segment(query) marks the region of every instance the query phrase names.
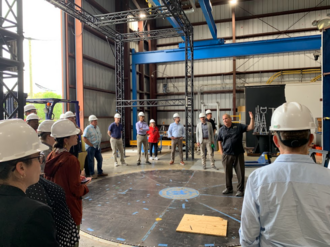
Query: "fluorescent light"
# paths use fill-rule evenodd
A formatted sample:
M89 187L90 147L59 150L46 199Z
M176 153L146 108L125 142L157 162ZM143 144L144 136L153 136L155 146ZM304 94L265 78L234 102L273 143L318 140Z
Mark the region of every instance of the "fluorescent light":
M142 13L138 16L142 19L146 18L146 14L144 13Z
M237 4L237 0L231 0L228 2L232 5L236 5Z

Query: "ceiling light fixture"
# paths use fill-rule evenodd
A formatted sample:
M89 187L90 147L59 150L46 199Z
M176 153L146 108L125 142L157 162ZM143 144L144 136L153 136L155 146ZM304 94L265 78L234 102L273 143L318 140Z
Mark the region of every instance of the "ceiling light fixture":
M232 5L236 5L237 4L237 0L231 0L228 2Z
M146 18L146 14L144 13L142 13L138 16L142 19Z

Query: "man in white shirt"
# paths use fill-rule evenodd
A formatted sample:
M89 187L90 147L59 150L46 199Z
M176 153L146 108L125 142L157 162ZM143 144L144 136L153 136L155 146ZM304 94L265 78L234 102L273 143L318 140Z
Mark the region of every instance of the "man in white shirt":
M316 246L321 247L329 246L330 240L330 170L314 163L308 155L309 147L313 140L310 130L315 128L314 120L310 111L307 107L295 102L290 102L282 105L275 110L272 116L270 131L274 131L273 141L279 149L281 154L274 163L265 167L255 170L248 179L242 210L240 233L240 242L243 247L248 246Z

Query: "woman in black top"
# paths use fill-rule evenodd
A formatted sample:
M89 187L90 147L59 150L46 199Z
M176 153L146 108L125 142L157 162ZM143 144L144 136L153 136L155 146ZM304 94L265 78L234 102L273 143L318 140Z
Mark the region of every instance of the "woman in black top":
M39 201L46 204L52 208L53 214L55 222L57 233L57 237L60 247L71 247L76 245L79 241L79 233L76 225L71 215L66 203L65 194L64 190L58 185L46 179L41 175L38 183L31 186L27 189L26 193L29 198Z
M79 242L79 233L76 225L71 215L66 203L65 194L64 190L58 185L44 178L43 169L41 169L41 173L39 182L29 187L26 192L27 196L32 199L39 201L50 206L53 212L57 233L57 237L60 247L71 247ZM40 124L38 128L38 134L42 143L48 146L49 150L42 151L42 153L46 158L52 150L51 144L52 146L55 142L54 138L50 136L51 128L55 122L51 120L46 120ZM41 167L45 167L45 159L41 166Z
M0 239L0 247L55 247L59 246L56 236L56 229L51 208L43 203L28 198L25 193L28 187L38 182L40 174L40 164L43 159L39 152L47 149L48 147L40 143L35 131L22 120L15 119L0 121L0 134L1 138L0 145Z

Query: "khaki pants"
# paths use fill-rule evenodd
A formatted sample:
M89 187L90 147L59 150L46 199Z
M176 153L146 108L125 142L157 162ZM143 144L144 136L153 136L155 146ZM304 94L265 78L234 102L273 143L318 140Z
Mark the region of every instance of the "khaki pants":
M123 164L125 163L124 156L123 144L122 139L118 139L112 138L111 137L110 142L112 150L112 153L114 158L114 162L117 163L117 150L118 150L120 154L121 164Z
M244 192L245 174L245 169L244 154L234 155L223 154L223 156L222 163L225 171L226 179L226 188L229 190L233 190L232 181L233 173L233 169L234 167L237 177L238 181L237 190L243 192Z
M212 151L211 143L209 139L203 139L203 141L200 145L201 153L202 163L203 167L206 167L206 158L205 149L207 148L208 153L210 161L211 161L211 165L214 166L215 161L214 160L214 153Z
M148 140L146 134L145 136L137 135L137 142L138 156L138 160L136 161L141 162L141 147L143 143L144 148L145 160L148 161Z
M183 161L183 150L182 152L183 140L181 139L175 139L171 140L171 149L172 147L171 154L171 161L174 161L175 157L176 147L176 145L178 145L180 158L180 161Z

